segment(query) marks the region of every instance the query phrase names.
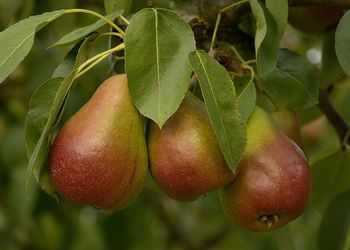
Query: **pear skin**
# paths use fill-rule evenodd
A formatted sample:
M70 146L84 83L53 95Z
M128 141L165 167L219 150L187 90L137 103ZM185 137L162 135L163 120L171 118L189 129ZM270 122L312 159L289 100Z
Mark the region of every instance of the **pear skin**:
M237 175L233 182L221 189L219 193L222 206L228 217L235 223L245 229L253 231L266 231L276 229L286 224L300 215L306 207L311 187L311 175L309 165L303 153L295 143L286 136L276 127L268 114L258 106L248 121L247 128L247 146L242 160L238 166Z
M303 148L302 138L301 134L301 130L300 121L297 112L293 109L285 109L283 110L279 110L272 113L271 112L271 116L274 122L278 128L282 130L285 134L287 136L291 139L301 148Z
M299 30L305 33L314 34L321 34L325 32L330 28L338 23L343 14L343 10L335 8L310 7L309 7L293 7L289 8L288 19L289 23L294 27Z
M147 172L147 152L144 131L144 120L133 104L128 90L126 74L111 77L101 84L92 97L80 110L68 120L56 138L50 152L50 169L53 182L59 194L64 197L81 204L87 204L100 209L109 210L117 210L126 206L135 199L143 187Z
M198 198L202 195L214 190L226 184L233 179L234 175L227 165L223 156L212 127L205 106L203 102L189 92L185 97L177 112L167 121L161 129L154 123L151 124L148 132L148 144L150 167L153 178L160 188L170 197L176 200L183 201L192 201Z

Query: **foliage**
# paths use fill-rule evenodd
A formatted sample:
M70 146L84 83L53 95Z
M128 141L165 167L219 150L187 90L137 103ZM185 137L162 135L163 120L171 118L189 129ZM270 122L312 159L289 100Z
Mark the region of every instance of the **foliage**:
M175 1L165 0L147 1L117 0L63 1L59 5L56 1L17 0L0 2L0 84L0 216L0 249L254 249L346 249L349 245L348 205L350 185L350 131L350 79L350 42L349 37L350 11L345 12L338 25L322 36L314 36L293 30L287 23L288 1L238 1L230 7L231 1ZM309 205L303 215L284 228L269 233L255 234L244 231L229 223L221 211L214 193L189 204L177 203L164 196L149 178L141 196L127 209L111 214L88 207L75 205L62 199L58 203L30 181L33 175L43 191L58 199L50 179L47 161L50 146L62 124L85 103L98 85L114 71L127 73L130 91L135 105L141 114L157 123L160 128L178 108L188 88L204 100L223 154L231 169L235 170L244 152L246 141L246 124L256 104L270 111L281 108L296 108L301 118L305 151L312 165L313 190ZM318 51L323 41L323 63L312 64L305 56ZM221 10L221 22L213 23L211 10ZM196 3L208 6L206 14ZM70 6L82 9L61 9ZM42 29L53 21L51 28ZM66 14L80 14L68 18Z

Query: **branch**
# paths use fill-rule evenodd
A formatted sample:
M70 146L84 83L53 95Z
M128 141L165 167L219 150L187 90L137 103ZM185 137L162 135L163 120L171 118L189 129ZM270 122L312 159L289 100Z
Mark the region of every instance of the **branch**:
M350 8L350 1L348 0L289 0L289 5L292 6L305 6L322 7L341 8L347 9Z
M350 145L350 138L347 138L350 129L349 125L342 117L330 101L328 92L323 90L320 90L319 97L319 103L318 105L321 110L325 115L334 128L341 142L342 143L346 143ZM344 141L347 140L346 142Z

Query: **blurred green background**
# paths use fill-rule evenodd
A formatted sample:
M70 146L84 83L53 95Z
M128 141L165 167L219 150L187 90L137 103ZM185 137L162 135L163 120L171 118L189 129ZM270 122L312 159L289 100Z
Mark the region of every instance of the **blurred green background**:
M212 193L192 203L183 203L172 201L161 193L149 177L145 189L140 196L130 207L114 213L108 213L96 210L90 207L77 205L63 199L59 203L39 189L37 184L32 184L28 196L25 191L25 174L28 161L25 150L23 130L25 117L30 97L36 88L48 78L67 52L67 49L46 49L63 35L72 29L95 21L94 17L82 14L65 16L41 31L36 37L34 47L23 63L10 75L0 87L0 250L54 249L75 250L89 250L120 249L124 250L165 249L175 250L208 249L236 249L241 250L272 249L318 249L318 236L323 211L315 208L313 201L319 202L317 194L313 194L310 204L303 215L282 229L268 233L251 233L240 229L230 223L221 210L216 193ZM62 8L87 8L104 14L103 1L95 0L45 0L0 0L0 31L27 16ZM310 159L315 161L329 152L334 152L340 145L332 128L316 108L301 112L306 151ZM97 87L106 77L110 70L107 60L81 78L71 94L64 120L68 118L85 103ZM319 64L318 56L321 50L320 37L309 37L290 29L283 40L283 46L296 50L315 60L315 67ZM350 83L346 80L336 86L332 98L342 114L350 120ZM109 45L107 40L102 42L91 51L91 56ZM329 160L318 162L320 169L329 165ZM316 178L315 185L323 185ZM345 165L349 165L349 161L345 161ZM321 171L320 176L325 178Z

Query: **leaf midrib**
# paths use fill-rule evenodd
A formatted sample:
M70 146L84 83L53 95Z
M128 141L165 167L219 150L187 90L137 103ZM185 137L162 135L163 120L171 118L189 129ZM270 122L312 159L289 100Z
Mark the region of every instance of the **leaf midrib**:
M288 77L289 77L294 80L297 84L301 86L309 96L311 98L314 100L316 100L311 94L307 88L305 87L303 83L296 78L294 77L289 73L279 68L277 68L278 72L279 70L280 72Z
M4 67L3 66L7 61L18 49L19 48L32 36L36 33L36 30L39 25L44 22L50 22L58 16L59 15L56 15L46 21L39 22L32 31L33 32L30 32L28 36L23 39L23 41L17 46L15 48L12 52L13 53L10 53L0 65L0 68Z
M159 48L158 25L158 13L156 9L153 9L155 16L155 33L156 49L156 53L157 71L157 81L156 83L158 87L158 122L162 121L161 120L161 90L160 71L160 65L159 52Z
M210 82L211 82L208 74L205 67L200 55L198 52L196 52L198 56L200 62L203 66L203 70L208 81L209 88L214 98L214 100L215 106L219 114L219 119L223 129L225 136L225 144L229 146L228 139L225 127L223 121L221 117L221 113L219 108L218 107L218 103L215 96L212 88ZM231 164L235 162L234 161L232 158L232 155L233 154L229 153L229 157L230 157Z

